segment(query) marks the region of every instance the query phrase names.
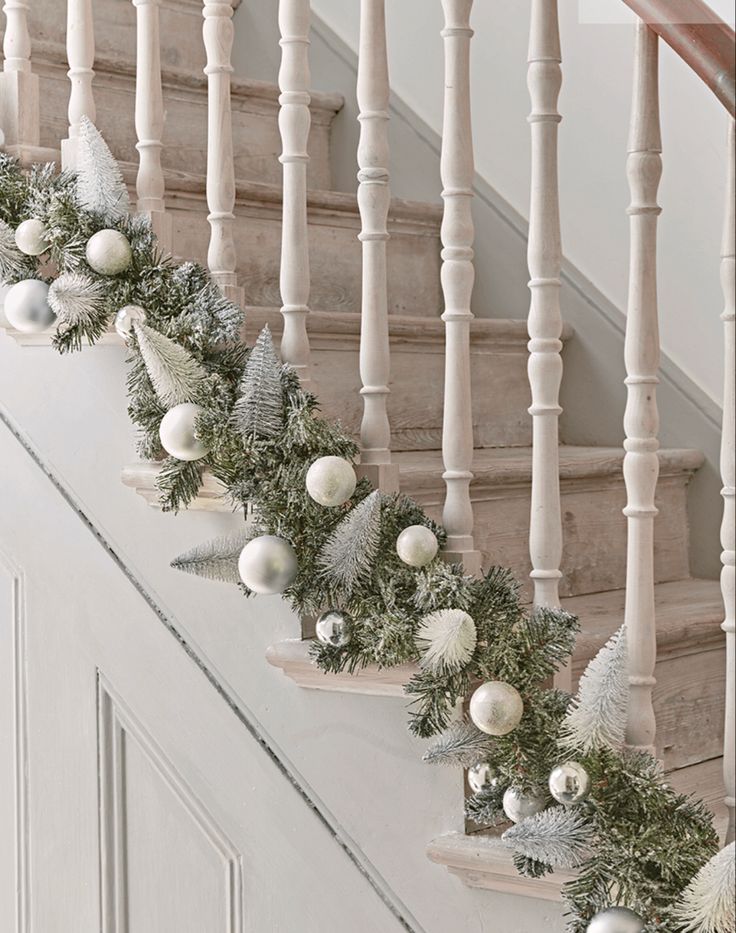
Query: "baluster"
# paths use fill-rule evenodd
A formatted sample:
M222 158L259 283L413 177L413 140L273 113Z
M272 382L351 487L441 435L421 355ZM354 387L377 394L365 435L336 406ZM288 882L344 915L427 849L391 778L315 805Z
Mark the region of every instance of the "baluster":
M235 196L235 185L230 96L231 52L233 43L232 4L221 0L205 0L203 11L204 20L203 35L207 58L207 63L204 71L208 78L208 147L206 191L211 231L208 253L208 265L213 278L227 297L239 304L243 304L243 289L237 285L235 248L233 232Z
M307 166L309 159L307 148L311 121L310 104L309 38L310 0L281 0L279 10L282 56L279 74L280 98L279 127L282 139L283 191L283 211L280 283L284 328L281 344L281 359L294 367L304 387L315 390L311 380L309 343L306 326L310 288L310 278L307 215Z
M92 0L68 0L67 11L67 56L69 65L68 76L71 84L68 111L69 128L68 138L61 141L62 165L64 169L74 169L76 165L78 140L81 118L85 116L94 123L96 119L96 109L94 101L92 87L95 52Z
M40 132L38 76L31 72L31 44L27 19L29 8L28 0L5 0L3 7L6 23L3 45L4 58L3 71L0 75L0 126L3 132L5 145L9 147L34 147L39 145Z
M165 119L161 76L159 14L160 0L132 0L136 9L137 31L137 49L135 111L135 124L138 141L136 145L139 155L139 165L136 184L138 212L147 214L151 220L152 227L164 249L170 251L172 246L172 219L165 211L165 182L161 163L162 137Z
M445 27L442 32L445 50L445 88L441 162L444 208L441 235L443 245L441 278L445 307L442 319L445 323L445 374L442 448L446 489L443 523L448 535L444 558L452 562L462 562L467 573L479 573L481 564L481 553L473 548L473 512L469 489L472 478L473 436L470 366L470 323L473 319L470 304L474 281L473 251L474 229L471 210L474 168L470 101L470 41L473 35L469 22L473 0L442 0L445 17Z
M390 461L390 426L387 413L387 397L389 393L390 357L388 325L386 243L388 239L387 220L390 201L388 161L389 155L388 130L389 89L384 0L361 0L357 99L359 108L360 134L358 149L358 199L362 228L359 237L362 243L362 304L360 354L360 370L364 408L360 434L361 446L361 475L368 477L376 487L388 492L398 490L398 467Z
M662 169L658 92L658 38L645 23L637 24L634 66L634 82L627 168L632 203L627 210L630 217L630 263L625 345L627 400L624 418L625 450L623 469L627 495L626 515L628 528L625 615L628 642L630 697L627 742L632 746L654 753L656 725L652 699L656 658L656 633L654 587L654 544L655 494L659 469L657 432L659 420L656 399L657 374L660 354L657 312L656 247L658 217L661 211L657 203L657 192Z
M722 626L726 636L727 664L724 748L724 779L726 794L725 801L729 816L726 838L727 845L734 840L736 795L736 643L735 635L736 569L736 439L736 394L734 372L734 358L736 353L735 324L736 298L736 275L735 218L736 185L734 177L736 150L734 139L734 121L731 120L729 132L729 163L726 208L721 256L721 279L725 302L723 314L725 366L723 414L720 466L723 485L722 493L724 506L721 530L722 562L721 585L726 617Z

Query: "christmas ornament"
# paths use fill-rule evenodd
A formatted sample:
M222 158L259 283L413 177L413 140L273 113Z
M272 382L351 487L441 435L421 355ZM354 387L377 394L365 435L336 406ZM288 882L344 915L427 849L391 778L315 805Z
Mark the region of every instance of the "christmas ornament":
M316 637L321 643L332 647L341 648L349 643L351 635L349 616L337 610L328 610L320 615L315 625Z
M17 283L10 288L5 296L4 313L9 324L18 331L25 333L39 333L48 329L55 319L54 313L48 302L49 285L37 279L28 279Z
M251 538L251 529L247 527L234 535L221 536L194 547L180 555L170 563L173 568L208 579L235 584L239 584L241 580L238 568L238 562L241 552Z
M540 813L545 809L546 801L544 794L540 792L523 793L519 788L512 786L507 789L503 797L503 810L509 820L516 823Z
M586 770L580 763L573 761L568 761L555 768L551 773L549 779L549 790L554 799L561 804L569 805L578 803L588 795L590 788L590 779Z
M248 589L259 594L280 594L293 583L298 573L298 565L297 556L291 544L282 538L272 535L265 535L254 538L246 544L239 557L238 568L241 579Z
M314 461L309 468L306 477L306 489L311 498L321 505L328 507L333 507L341 505L351 498L356 488L357 479L352 463L342 458L334 456L325 456Z
M501 838L505 845L527 858L546 864L552 868L571 869L579 867L591 856L591 842L593 835L593 827L585 818L580 809L570 809L559 807L552 807L524 819L504 832Z
M480 684L471 697L469 709L471 719L480 730L490 735L501 736L508 734L516 728L521 720L524 710L523 701L518 691L511 685L497 680Z
M192 403L182 403L171 408L162 419L159 430L159 434L162 446L169 455L184 461L196 461L207 455L208 449L199 439L196 432L196 420L203 411L201 407Z
M625 907L611 907L596 914L588 925L586 933L643 933L645 925L641 918L633 911Z
M675 906L674 917L683 927L684 933L736 933L736 843L732 842L711 858L699 871L691 881Z
M94 213L100 214L110 223L122 218L130 209L128 194L117 160L113 156L101 135L92 122L84 115L79 124L76 163L75 168L77 175L76 187L79 203L86 209Z
M486 787L492 787L497 786L498 782L497 772L487 762L479 762L468 769L467 775L468 783L473 793L478 793Z
M418 649L422 654L419 666L437 673L444 671L451 672L459 669L468 663L473 654L476 644L476 630L474 621L466 611L455 609L442 609L429 614L422 619L417 630L416 641Z
M324 544L319 555L319 564L324 576L350 593L360 584L368 578L373 570L380 537L381 503L381 493L376 490L367 497L347 514Z
M29 256L37 256L43 254L48 248L48 244L46 239L47 233L47 228L44 222L39 219L29 219L20 223L16 229L15 234L15 243L20 251Z
M439 544L435 535L430 529L423 525L412 525L402 531L397 538L396 549L398 555L402 561L410 566L418 568L424 567L434 559L439 548Z
M284 402L281 378L283 368L277 356L268 326L261 331L248 358L240 384L240 396L233 410L233 421L244 438L252 440L258 437L269 438L277 436L284 427Z
M139 349L155 392L160 401L167 406L178 405L184 402L191 402L204 394L208 379L206 370L187 350L174 341L140 321L133 321L133 329L137 339Z
M126 305L119 309L115 317L114 324L117 333L126 343L133 331L134 324L139 323L145 323L146 317L145 311L140 305Z
M125 271L131 266L133 255L130 243L124 233L111 229L105 229L99 231L91 236L87 243L85 253L87 262L94 271L102 275L113 276Z

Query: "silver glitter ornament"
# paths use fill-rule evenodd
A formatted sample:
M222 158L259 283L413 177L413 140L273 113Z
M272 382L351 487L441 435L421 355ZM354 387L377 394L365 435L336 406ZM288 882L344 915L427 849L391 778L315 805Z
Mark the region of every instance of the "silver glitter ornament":
M264 535L255 538L248 542L241 552L238 563L238 570L243 583L254 593L268 595L281 593L294 582L298 573L298 563L296 554L290 543L284 539L273 535Z
M145 323L146 317L146 312L141 306L132 304L123 306L117 313L114 322L114 326L117 333L123 340L127 341L133 332L133 327L135 323Z
M486 762L479 762L468 769L467 775L468 783L472 791L477 794L486 787L495 787L498 783L498 778L496 770Z
M435 535L430 529L423 525L413 525L404 529L399 535L396 542L396 551L401 560L410 566L418 568L424 567L434 559L439 549L439 544Z
M643 933L645 925L641 918L633 911L625 907L609 907L595 915L588 925L586 933Z
M546 805L546 800L544 794L540 792L523 793L519 788L511 786L507 789L503 798L503 809L508 819L515 823L534 815L544 810Z
M349 643L351 635L351 624L348 614L332 609L321 614L316 623L315 629L317 638L322 644L339 648L345 647Z
M590 778L586 770L580 763L573 761L568 761L556 767L551 773L549 779L549 790L554 799L561 804L570 805L578 803L588 795L590 788Z
M491 681L481 685L476 689L471 698L469 708L470 717L477 728L489 735L502 736L511 732L518 726L524 711L523 701L520 694L512 685L499 681Z
M55 320L55 315L48 302L49 286L44 282L34 279L28 279L17 283L9 288L5 296L4 305L4 314L6 319L11 326L22 333L39 333L48 329Z
M87 263L93 270L102 275L113 276L125 271L131 266L133 255L130 243L123 233L110 229L103 229L92 235L87 243L85 253Z
M199 438L196 432L196 421L203 410L200 406L193 403L182 403L171 408L162 419L159 429L159 434L162 446L168 454L180 460L187 461L199 460L208 453L208 449Z
M39 219L29 219L20 223L16 229L15 234L15 241L19 250L25 254L31 256L41 255L48 250L48 243L46 239L47 231L46 225Z
M306 489L311 498L321 505L328 507L335 507L343 504L352 496L357 484L357 478L352 464L343 458L332 456L325 456L314 461L309 468L306 478Z

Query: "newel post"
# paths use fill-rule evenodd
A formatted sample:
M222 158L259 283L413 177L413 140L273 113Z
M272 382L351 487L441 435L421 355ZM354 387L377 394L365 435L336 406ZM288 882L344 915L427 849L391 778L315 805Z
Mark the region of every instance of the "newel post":
M0 74L0 121L5 147L38 147L40 138L39 99L39 78L31 71L31 43L28 25L28 13L30 6L28 0L5 0L3 10L6 20L3 48L4 59L3 70Z

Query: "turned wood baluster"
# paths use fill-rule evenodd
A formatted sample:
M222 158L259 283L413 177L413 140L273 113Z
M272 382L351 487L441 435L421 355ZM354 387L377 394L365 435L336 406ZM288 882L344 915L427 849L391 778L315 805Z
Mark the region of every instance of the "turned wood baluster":
M443 248L441 277L445 307L442 318L445 323L445 374L443 428L443 456L446 493L443 515L443 523L448 535L444 556L449 561L462 562L467 573L479 573L481 564L480 555L473 545L473 512L469 489L472 478L473 434L470 368L470 323L473 318L470 303L474 281L473 251L474 229L471 210L474 168L470 100L470 43L473 33L469 23L473 0L442 0L445 17L445 27L442 32L445 49L445 87L441 163L444 209L441 233Z
M724 506L721 530L722 562L721 585L726 617L722 626L726 636L727 663L725 728L724 739L724 779L726 795L725 800L729 816L726 843L733 842L735 833L736 779L736 624L735 614L736 590L736 394L734 373L736 349L735 329L736 293L736 219L734 209L736 198L736 185L734 177L734 162L736 158L736 148L734 140L734 121L731 120L729 132L729 157L727 196L721 256L721 279L725 302L722 318L724 325L725 376L724 383L723 418L720 465L723 486L722 493Z
M4 61L2 74L0 74L0 125L5 145L9 147L29 147L38 146L40 133L38 76L31 72L31 44L27 19L29 8L28 0L5 0L3 6L6 22L3 44Z
M634 747L654 753L656 725L652 699L656 653L656 631L654 589L654 541L655 497L659 468L657 432L659 422L656 395L660 351L658 330L656 245L658 215L657 192L662 169L658 92L658 38L645 23L637 24L634 66L634 82L627 168L631 197L628 213L630 217L630 263L625 345L627 400L624 419L625 439L624 476L627 494L626 514L628 527L625 619L628 640L630 697L627 742Z
M236 268L236 255L233 232L235 196L235 184L230 97L231 52L233 43L232 4L221 0L205 0L203 11L203 35L207 58L207 63L204 71L208 78L208 146L206 190L209 211L208 218L211 229L208 253L208 264L212 277L227 297L239 304L243 304L243 290L237 285Z
M282 141L283 189L283 211L280 283L284 328L281 344L281 358L296 370L304 387L315 390L311 380L309 343L306 325L310 287L307 211L307 167L309 159L307 149L311 118L309 106L310 102L309 40L310 0L280 0L279 11L282 55L279 76L280 98L279 127Z
M390 426L387 413L387 397L389 393L390 356L388 324L386 248L388 238L387 221L390 200L388 161L389 156L388 123L389 89L384 0L361 0L357 99L359 108L360 134L358 149L358 199L362 228L359 237L362 243L362 291L360 363L364 409L360 433L361 449L360 473L370 479L376 487L388 492L398 489L398 467L390 461Z
M159 15L160 0L132 0L136 9L137 27L137 49L135 111L135 124L138 141L136 147L139 153L139 165L136 184L137 194L137 211L148 215L162 247L170 252L172 244L172 219L165 211L165 182L161 163L162 137L165 119L161 74Z
M92 0L68 0L67 11L67 55L69 66L68 75L71 85L68 109L68 117L69 123L68 138L61 142L62 166L66 169L74 169L76 165L78 137L81 118L85 116L94 123L96 119L96 110L92 88L94 73L93 69L95 53Z

